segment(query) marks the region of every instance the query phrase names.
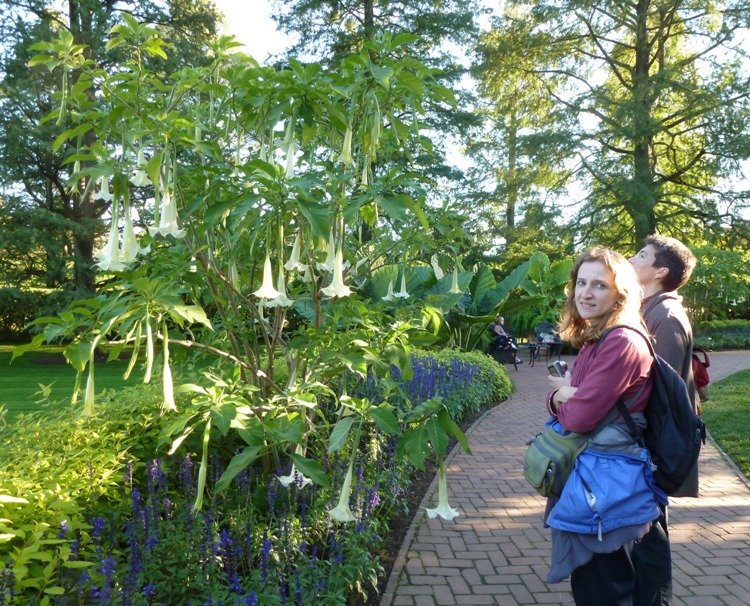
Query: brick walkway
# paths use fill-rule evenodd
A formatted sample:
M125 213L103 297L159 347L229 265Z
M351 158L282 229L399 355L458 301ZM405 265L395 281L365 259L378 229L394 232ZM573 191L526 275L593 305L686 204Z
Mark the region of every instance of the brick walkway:
M447 460L449 504L462 513L451 522L427 519L423 506L437 504L437 479L433 482L403 544L379 606L495 605L510 606L540 604L573 605L568 582L550 586L545 582L550 551L549 532L542 527L544 500L527 485L521 473L526 441L538 431L546 418L543 399L548 387L546 365L538 362L533 369L525 361L518 369L508 368L517 390L510 399L488 412L469 429L472 457L455 448ZM674 606L750 606L750 485L710 439L700 454L701 498L670 500L670 532L673 554ZM711 352L711 377L713 381L750 367L749 352Z

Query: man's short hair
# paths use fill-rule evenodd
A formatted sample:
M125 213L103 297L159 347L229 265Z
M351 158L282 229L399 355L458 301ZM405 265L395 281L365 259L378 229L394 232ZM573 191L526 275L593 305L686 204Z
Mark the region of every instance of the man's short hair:
M689 279L696 264L697 260L691 251L682 243L674 238L658 235L650 235L645 240L645 244L653 246L655 250L655 258L653 266L659 268L664 267L668 269L668 273L662 284L665 291L674 291L682 287Z

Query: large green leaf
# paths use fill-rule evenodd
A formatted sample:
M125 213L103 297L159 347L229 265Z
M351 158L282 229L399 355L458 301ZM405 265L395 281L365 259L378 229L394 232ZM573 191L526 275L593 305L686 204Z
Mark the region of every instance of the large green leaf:
M328 448L329 452L335 452L344 447L352 425L355 419L354 415L340 418L331 432L328 443Z
M399 458L406 457L412 465L421 470L425 469L424 461L427 455L431 452L427 430L422 426L418 426L406 430L401 436L397 444L397 455Z
M472 307L474 312L479 314L491 312L494 306L490 305L489 308L486 299L490 292L497 288L497 284L491 269L482 263L479 267L472 281L471 286L473 303Z
M262 449L262 445L248 446L240 453L233 457L225 471L216 483L215 488L217 492L221 492L227 488L235 476L246 468L257 459Z
M369 414L373 419L378 428L385 433L394 434L398 432L399 428L398 420L393 413L393 407L385 403L377 408L373 408L369 410Z
M330 210L325 206L299 198L297 202L300 211L307 220L311 227L312 231L312 235L323 239L327 241L330 236L332 223L332 216Z
M330 481L319 462L311 460L293 453L290 456L296 467L299 472L313 480L317 484L321 486L326 487L330 485Z

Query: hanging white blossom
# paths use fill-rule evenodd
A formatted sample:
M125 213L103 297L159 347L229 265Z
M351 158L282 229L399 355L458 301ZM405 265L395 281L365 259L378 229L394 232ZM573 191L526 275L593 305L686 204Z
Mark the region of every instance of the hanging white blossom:
M449 506L447 498L447 486L444 461L440 459L439 483L438 487L439 491L439 500L437 508L425 508L429 518L433 519L439 516L444 519L450 521L460 514L459 512Z
M146 173L146 162L143 149L139 149L137 156L136 167L130 178L130 182L137 187L144 187L153 183Z
M103 251L95 257L98 261L95 265L106 271L121 271L125 269L125 265L121 259L121 255L119 247L119 232L117 224L117 213L115 212L110 228L108 239Z
M252 294L255 296L262 299L274 299L280 295L280 294L273 285L273 280L271 264L269 256L267 252L264 265L263 278L261 287Z
M351 511L349 504L353 472L353 457L349 465L342 487L338 503L335 507L327 513L334 520L342 522L350 522L355 520L355 517Z
M336 260L336 252L334 238L332 231L327 244L326 253L326 258L323 263L317 262L316 267L321 271L331 271L334 269Z
M295 302L289 299L286 294L286 286L282 269L280 266L277 282L277 290L279 294L274 298L266 302L266 307L289 307Z
M150 233L155 236L156 235L166 236L170 235L176 238L181 238L185 235L186 231L179 228L178 221L178 217L176 204L169 190L165 189L162 191L159 224L158 228L149 228Z
M452 284L451 288L449 292L453 294L460 294L463 292L460 288L458 284L458 265L457 262L454 266L454 268L452 280Z
M351 289L343 283L343 254L340 249L337 254L333 274L333 280L329 286L321 289L323 293L330 297L345 297L351 295Z
M382 300L387 301L391 301L395 300L394 290L394 281L395 280L391 279L388 286L388 290L386 295L382 297Z
M111 202L114 197L113 193L110 191L108 178L105 176L103 176L98 179L99 185L99 189L95 196L96 199L104 200L106 202Z
M433 269L436 279L439 280L444 277L444 273L441 268L439 264L437 255L433 254L431 257L431 265Z
M354 164L351 151L352 145L352 129L348 126L346 130L342 147L341 153L337 159L337 161L346 164Z
M296 270L303 273L308 269L308 265L300 262L300 256L301 238L300 233L298 233L294 242L290 258L284 266L288 271L292 271Z
M298 477L300 480L300 489L311 483L313 481L297 470L295 465L293 462L290 474L286 476L277 476L277 478L282 485L283 486L288 488L292 484L296 482ZM303 455L302 446L298 444L295 449L295 454Z
M394 293L394 297L401 298L407 298L411 295L406 291L406 281L405 270L402 274L401 287L399 292Z

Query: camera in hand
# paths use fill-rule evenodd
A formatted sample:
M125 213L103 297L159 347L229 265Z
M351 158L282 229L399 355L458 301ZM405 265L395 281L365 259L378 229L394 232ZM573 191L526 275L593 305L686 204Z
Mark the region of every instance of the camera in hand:
M559 360L548 364L548 369L551 375L562 377L564 377L568 369L568 366L566 362L561 360Z

